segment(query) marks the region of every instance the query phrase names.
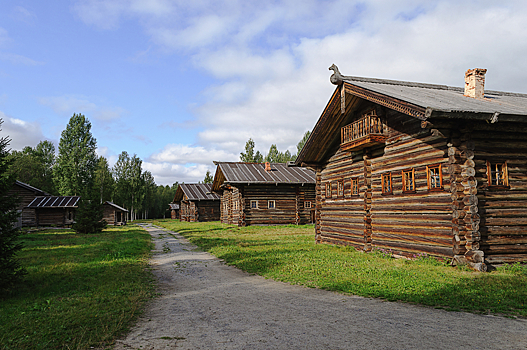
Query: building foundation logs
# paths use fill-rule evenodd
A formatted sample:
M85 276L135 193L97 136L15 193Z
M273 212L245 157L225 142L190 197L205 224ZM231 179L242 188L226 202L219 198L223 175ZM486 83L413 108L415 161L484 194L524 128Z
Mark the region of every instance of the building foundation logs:
M321 243L321 215L322 189L322 185L321 181L322 175L321 176L322 169L318 168L316 171L316 188L315 186L316 191L315 212L315 243Z
M364 251L371 251L372 247L372 222L371 215L372 197L371 174L371 157L368 150L364 150L363 156L364 166L364 185L365 191L363 192L364 198L364 224Z
M480 242L481 236L479 231L480 217L478 211L477 182L475 175L474 148L474 142L470 140L470 133L466 132L462 134L455 133L448 144L449 170L451 187L452 211L453 252L454 256L451 264L466 264L478 271L486 271L487 267L484 261L484 253L480 249Z

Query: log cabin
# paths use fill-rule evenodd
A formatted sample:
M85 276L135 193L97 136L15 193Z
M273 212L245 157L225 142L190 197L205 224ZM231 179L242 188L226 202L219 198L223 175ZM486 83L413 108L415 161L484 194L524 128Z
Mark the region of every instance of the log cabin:
M35 198L37 196L47 196L51 195L30 185L17 180L13 184L11 190L7 193L11 196L18 196L19 202L17 209L20 214L17 226L18 227L37 226L36 221L35 210L27 207Z
M119 226L126 225L126 218L129 211L125 208L121 207L110 201L107 201L102 205L103 209L103 218L107 223L109 225Z
M221 222L240 226L255 225L307 224L314 221L315 187L315 174L312 170L284 163L264 163L222 162L213 162L217 165L212 190L221 196Z
M78 196L39 196L34 198L32 202L26 207L35 211L35 226L68 226L73 224L75 220L75 212L78 207L78 203L81 198Z
M173 203L169 203L169 207L171 214L171 219L179 219L179 204Z
M484 90L486 69L471 69L466 72L464 88L401 81L343 76L334 64L329 69L335 71L330 80L336 87L305 145L295 163L316 170L316 213L315 238L317 242L351 245L361 250L384 249L409 258L424 253L441 258L452 259L453 264L468 264L476 270L486 271L487 265L527 261L527 94Z
M215 193L211 191L212 184L180 184L177 189L172 203L179 204L179 217L180 221L195 222L218 221L220 220L220 197Z

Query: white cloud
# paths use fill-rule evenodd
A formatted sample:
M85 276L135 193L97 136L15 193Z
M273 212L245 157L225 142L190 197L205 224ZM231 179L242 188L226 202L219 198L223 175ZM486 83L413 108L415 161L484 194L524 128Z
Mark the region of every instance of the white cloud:
M39 103L52 108L55 113L62 115L68 115L70 116L74 113L90 114L96 119L105 122L116 120L122 117L122 115L126 113L126 110L120 107L100 106L83 96L69 95L64 96L46 97L39 98Z
M11 16L17 20L24 22L31 25L36 18L36 15L32 12L25 8L21 6L16 6L13 10Z
M25 146L35 147L40 141L48 139L42 134L42 132L40 124L36 122L28 122L18 119L9 117L2 112L0 112L0 119L2 119L3 123L0 127L0 137L7 137L11 140L9 147L14 150L22 150Z

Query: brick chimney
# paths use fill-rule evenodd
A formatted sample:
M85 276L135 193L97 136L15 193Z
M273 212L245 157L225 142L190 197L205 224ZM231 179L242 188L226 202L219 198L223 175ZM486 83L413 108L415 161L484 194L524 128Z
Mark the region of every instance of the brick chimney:
M470 69L466 71L465 76L465 83L464 96L471 97L477 99L484 99L484 92L485 76L487 69L476 68L474 69Z

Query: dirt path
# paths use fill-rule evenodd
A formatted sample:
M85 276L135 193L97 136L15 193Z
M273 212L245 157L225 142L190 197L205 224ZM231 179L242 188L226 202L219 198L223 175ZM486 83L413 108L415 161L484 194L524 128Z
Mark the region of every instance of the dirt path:
M160 296L151 302L137 324L125 338L118 341L115 350L140 349L144 350L163 349L400 349L527 349L527 321L446 311L411 305L337 294L332 292L289 285L248 274L222 263L219 259L199 250L180 235L149 225L143 225L154 238L156 246L152 263L154 271L160 282Z

